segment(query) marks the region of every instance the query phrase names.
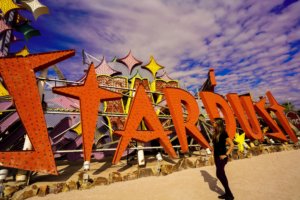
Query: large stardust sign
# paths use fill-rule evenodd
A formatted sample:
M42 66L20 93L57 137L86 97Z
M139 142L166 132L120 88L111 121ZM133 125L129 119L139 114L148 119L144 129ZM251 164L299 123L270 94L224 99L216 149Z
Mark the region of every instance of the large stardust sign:
M0 152L0 165L34 171L57 174L55 162L50 143L38 88L36 82L35 72L46 68L75 54L73 50L28 55L27 57L0 58L0 73L9 92L13 99L15 106L33 146L34 151L6 152ZM263 140L264 137L257 116L261 116L273 132L266 135L281 141L288 141L287 134L294 143L299 141L292 130L280 104L276 101L270 91L266 93L270 106L266 110L266 98L262 98L259 102L253 102L250 95L227 94L225 98L213 92L198 92L211 121L219 117L221 112L225 120L228 136L233 139L236 132L236 118L249 140ZM130 141L149 142L157 139L162 147L171 157L175 158L176 154L168 136L172 132L163 128L144 86L140 84L137 88L129 109L123 130L116 130L113 134L119 135L120 139L112 161L114 164L119 162ZM93 63L87 72L87 77L82 85L59 87L53 88L53 92L80 100L80 109L83 141L84 161L90 161L99 106L101 102L122 99L122 94L99 87ZM196 125L200 114L198 105L193 95L183 89L167 87L161 90L165 97L181 148L182 152L188 152L187 134L191 136L204 148L212 148ZM282 130L270 115L268 111L273 111L283 127ZM146 130L138 130L141 121L145 124ZM185 106L185 113L181 107Z

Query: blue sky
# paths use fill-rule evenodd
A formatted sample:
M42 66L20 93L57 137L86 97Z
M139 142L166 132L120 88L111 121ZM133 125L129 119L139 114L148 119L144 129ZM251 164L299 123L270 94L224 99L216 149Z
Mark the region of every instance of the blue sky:
M33 38L26 43L32 53L55 50L70 49L76 49L76 56L59 64L59 66L68 78L73 80L82 76L85 67L82 63L81 54L82 48L100 59L103 55L108 61L115 56L122 58L131 50L135 57L147 64L151 55L163 66L171 78L181 80L192 92L200 87L205 80L209 68L214 68L217 76L217 92L221 94L234 93L244 94L250 91L255 100L269 89L279 102L291 101L300 110L300 1L290 0L243 1L233 0L220 1L216 0L147 0L143 1L129 0L62 0L58 1L40 0L40 2L48 6L51 14L42 16L36 21L29 15L33 21L32 25L40 30L42 36ZM15 42L12 47L13 52L20 49L24 42Z

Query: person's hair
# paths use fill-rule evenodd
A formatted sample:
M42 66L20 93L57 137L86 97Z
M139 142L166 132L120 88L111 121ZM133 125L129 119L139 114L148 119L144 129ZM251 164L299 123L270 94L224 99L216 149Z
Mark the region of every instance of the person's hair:
M225 129L224 120L221 118L215 118L214 121L215 124L216 122L216 126L214 126L213 142L214 141L219 142L219 139L221 134L225 134L226 130Z

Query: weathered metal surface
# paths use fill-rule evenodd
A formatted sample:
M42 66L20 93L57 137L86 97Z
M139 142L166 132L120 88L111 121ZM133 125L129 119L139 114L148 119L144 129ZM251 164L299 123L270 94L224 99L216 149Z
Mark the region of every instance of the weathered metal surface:
M117 99L122 97L122 95L105 89L99 88L98 83L96 77L95 69L93 64L91 64L87 74L88 74L83 85L76 86L72 86L60 87L53 88L53 92L73 98L80 99L80 107L82 130L83 139L84 157L84 161L90 161L91 157L92 148L94 141L94 135L96 127L98 116L98 110L101 100L112 100Z
M7 167L11 167L33 171L43 172L53 174L57 174L55 163L48 136L47 129L40 98L38 88L36 84L35 71L44 69L56 63L74 55L74 50L69 50L65 51L61 51L46 53L34 54L24 57L0 58L0 73L6 85L9 92L13 99L18 113L34 148L34 151L16 152L0 152L0 164Z
M140 142L148 142L155 139L159 139L160 144L164 147L165 151L172 157L176 157L176 154L169 139L167 135L171 133L171 131L165 131L159 120L149 99L145 91L144 85L139 85L132 103L128 117L126 121L125 128L123 131L115 131L114 133L121 136L121 138L116 151L113 159L113 163L116 164L120 160L123 153L125 151L131 140L136 140ZM144 123L147 130L138 130L140 123Z

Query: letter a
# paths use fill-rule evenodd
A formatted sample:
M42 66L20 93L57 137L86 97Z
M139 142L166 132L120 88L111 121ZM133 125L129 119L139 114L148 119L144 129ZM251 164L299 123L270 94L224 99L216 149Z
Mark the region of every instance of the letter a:
M159 139L160 144L162 145L165 150L170 156L174 158L176 157L176 153L172 146L172 145L167 135L171 133L171 131L165 131L159 120L142 84L138 86L134 99L129 111L128 117L125 123L125 130L121 131L115 131L114 133L121 136L120 141L116 150L113 160L113 164L118 163L123 153L126 149L129 143L133 139L142 142L148 142L155 139ZM150 130L137 130L142 120L144 120L145 125Z

